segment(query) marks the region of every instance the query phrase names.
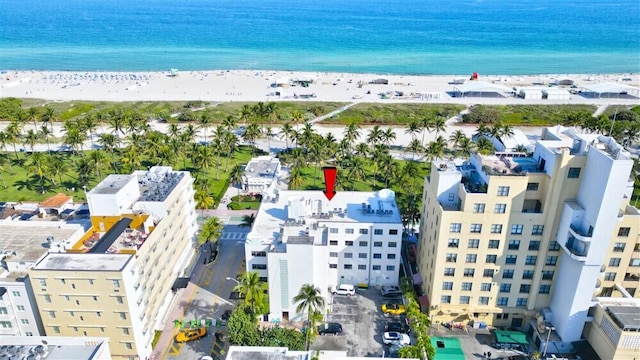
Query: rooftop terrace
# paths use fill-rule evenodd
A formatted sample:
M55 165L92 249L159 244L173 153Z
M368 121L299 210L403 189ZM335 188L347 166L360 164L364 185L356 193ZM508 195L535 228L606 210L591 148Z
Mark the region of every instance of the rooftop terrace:
M618 326L621 330L628 331L640 332L640 307L634 306L610 306L606 308L606 312L608 313Z

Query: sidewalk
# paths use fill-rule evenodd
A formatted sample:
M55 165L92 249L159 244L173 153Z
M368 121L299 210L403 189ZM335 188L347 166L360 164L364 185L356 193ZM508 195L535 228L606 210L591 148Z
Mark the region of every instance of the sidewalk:
M191 280L186 288L182 290L175 306L171 311L161 335L156 344L150 357L150 360L160 360L164 358L169 348L173 344L173 340L176 333L176 329L172 319L183 319L198 288L197 282L199 283L205 268L205 266L201 258L202 252L197 256L195 268L191 276Z

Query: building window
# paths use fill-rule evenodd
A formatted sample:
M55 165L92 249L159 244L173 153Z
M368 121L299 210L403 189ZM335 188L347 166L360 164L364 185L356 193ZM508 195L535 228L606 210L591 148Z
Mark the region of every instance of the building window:
M494 208L494 212L497 213L506 213L506 204L498 203L499 204L495 204Z
M531 288L531 285L527 284L521 284L520 287L520 293L529 293Z
M329 229L331 234L337 234L339 232L338 228L331 228Z
M30 324L29 323L28 319L21 319L21 324L26 325Z
M373 255L373 259L380 259L382 258L382 254L380 253L374 253Z
M119 312L119 316L121 320L126 320L127 318L126 313L122 312Z
M481 296L480 298L479 296L478 303L480 305L488 305L489 303L489 297L487 297Z
M381 229L374 229L374 235L383 235L383 230Z
M455 200L455 193L448 193L448 201L450 201L450 202Z
M5 307L0 307L0 314L1 314L5 315L8 314L7 308Z
M132 347L132 343L128 342L123 343L125 344L125 348L128 350L130 350L134 347Z
M485 204L483 203L475 203L473 207L473 212L476 213L484 213L485 209Z
M531 240L529 243L528 250L531 251L535 251L539 250L540 246L540 241L536 240Z
M630 227L620 227L618 233L618 237L628 237L630 233Z
M386 268L387 271L395 271L395 266L393 265L387 265Z
M448 247L453 248L458 248L459 244L459 239L455 238L449 238L448 241Z
M368 242L366 241L360 241L359 244L360 247L366 247L368 246Z
M568 171L568 178L576 178L576 179L580 177L581 168L575 167L570 167Z
M461 231L462 224L460 223L451 223L450 226L450 232L453 233L460 233Z
M123 304L123 297L121 296L116 296L116 302L119 304Z
M471 224L470 228L470 232L473 233L481 233L482 229L482 224L477 224L477 223L475 224Z
M331 240L330 239L329 244L333 246L337 246L338 245L338 241L336 240Z
M350 264L344 264L343 268L347 270L351 270L352 269L352 265Z
M12 296L15 297L21 297L21 293L18 291L12 291Z
M550 292L551 285L545 284L541 285L540 284L539 293L542 294L549 294Z
M368 234L368 229L364 228L360 228L359 230L359 234L364 235Z
M377 271L381 270L381 265L372 265L372 270Z
M466 263L476 263L477 259L477 255L475 254L467 254L465 259Z
M22 305L17 305L16 307L18 311L25 311L25 307Z
M500 240L489 240L488 248L491 249L497 249L499 248Z
M366 270L366 265L358 265L358 270Z
M48 311L48 314L49 318L54 319L56 318L56 314L55 311Z
M387 259L394 259L396 258L396 254L387 254Z
M120 285L119 280L114 280L116 279L112 280L113 287L116 289L119 289L120 287Z
M493 277L494 275L495 270L493 269L484 269L483 272L483 277Z
M498 187L497 196L509 196L510 187L506 186L500 186Z
M481 283L481 291L491 291L492 285L492 283Z
M533 225L531 235L543 235L544 225Z
M550 270L546 270L542 272L542 279L545 280L552 280L554 275L554 271Z
M522 279L532 279L534 274L534 271L532 270L524 270L523 272Z
M479 248L479 239L469 239L468 242L468 248Z
M455 274L455 268L445 268L444 271L444 276L454 276Z
M560 244L556 241L551 241L549 245L549 251L559 251L560 249Z
M442 290L453 290L453 282L443 282L442 285Z
M442 295L441 298L441 303L446 304L450 304L451 302L451 296L447 295Z
M447 255L446 253L446 262L453 262L453 263L457 262L457 254L452 253L448 253Z
M514 270L510 269L504 269L502 278L505 279L512 279L514 275Z
M497 260L497 255L486 255L486 259L485 262L487 263L491 263L495 264Z
M605 280L608 281L615 281L616 275L618 275L614 272L606 272L605 275Z
M621 242L616 242L614 245L613 252L624 252L626 244Z
M500 285L499 292L504 293L509 293L511 289L511 284L505 283L501 284Z
M389 248L396 248L397 246L397 242L389 242L388 245Z
M557 264L557 256L547 256L545 261L545 265L550 265L552 266Z
M373 247L382 247L382 242L380 241L376 241L373 243Z
M497 306L507 306L508 304L508 297L498 297L496 303Z
M345 228L345 234L354 234L354 229L352 228Z
M129 335L129 329L127 328L122 328L122 331L123 335Z
M537 256L533 255L528 255L527 257L526 255L525 265L536 265L537 260Z
M640 267L640 258L632 258L629 263L629 266L634 267Z
M352 241L345 241L345 246L353 246L354 242Z
M473 277L475 273L475 269L469 268L465 268L464 271L463 276L466 277Z
M498 234L500 234L502 231L503 225L501 224L492 224L491 227L491 233Z
M461 285L461 290L464 291L471 291L472 289L472 283L470 282L463 282Z
M390 229L389 231L389 235L396 235L398 234L398 230L396 229Z
M251 254L251 256L256 257L266 257L266 251L252 251Z
M358 258L362 259L366 259L367 257L367 253L358 253Z
M338 256L338 252L330 252L329 255L329 257L337 258Z
M610 258L609 263L608 265L612 267L618 267L620 266L621 258Z
M255 270L265 270L267 269L267 265L265 264L252 264L252 269Z
M522 234L523 230L523 225L521 224L513 224L511 230L511 234Z
M60 333L60 329L59 326L52 326L53 333L59 334Z
M43 295L44 302L47 303L51 303L51 296L49 295Z
M537 191L539 187L539 183L528 183L527 186L526 190L529 191Z
M99 317L101 317L101 313L99 310L97 313L96 311L96 316Z
M505 259L505 264L516 264L517 260L517 255L507 255Z
M527 298L517 298L516 305L516 306L521 307L526 307L527 303Z
M329 268L332 269L337 269L337 264L329 264Z
M25 332L26 336L33 336L33 333L31 332L26 332L26 334Z
M347 252L349 253L344 253L344 258L348 258L347 259L353 258L353 253Z
M519 250L520 244L520 240L509 240L508 245L508 249L511 250Z
M46 279L38 279L39 281L39 283L41 287L45 287L47 286Z
M469 304L470 300L470 297L468 296L460 296L459 299L459 304Z

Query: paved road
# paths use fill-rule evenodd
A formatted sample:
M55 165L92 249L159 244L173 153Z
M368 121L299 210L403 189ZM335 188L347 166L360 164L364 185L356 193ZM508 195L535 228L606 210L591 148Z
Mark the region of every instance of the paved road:
M244 258L244 244L249 228L229 224L224 227L222 236L219 241L219 256L215 262L207 265L199 281L198 286L189 304L183 304L188 306L184 320L190 321L194 320L211 319L213 324L208 330L208 335L204 338L195 341L182 344L173 343L163 359L198 359L205 355L223 358L220 350L226 350L224 345L217 341L214 335L217 330L226 330L224 325L219 329L215 326L216 320L220 318L224 311L233 309L236 301L232 299L232 289L236 284L232 281L226 280L227 277L235 278L238 273L244 272L243 262Z

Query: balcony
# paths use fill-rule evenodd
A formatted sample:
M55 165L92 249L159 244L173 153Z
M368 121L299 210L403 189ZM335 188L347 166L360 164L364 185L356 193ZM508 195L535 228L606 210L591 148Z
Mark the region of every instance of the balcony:
M542 203L538 200L524 200L522 211L524 213L542 213Z
M571 235L575 238L584 242L591 242L592 233L592 229L588 230L590 231L585 231L577 226L573 224L571 224L569 229L570 237Z
M640 281L640 273L626 273L624 279L624 281L629 281L636 282Z
M468 193L482 193L486 194L487 193L488 185L483 182L479 179L475 180L467 177L463 177L461 182L463 186L464 191Z
M568 252L570 252L572 258L581 261L585 261L588 254L589 247L589 243L581 240L575 237L570 235L565 245Z

